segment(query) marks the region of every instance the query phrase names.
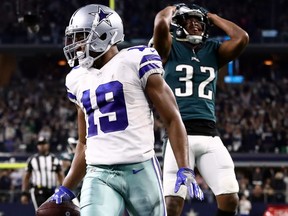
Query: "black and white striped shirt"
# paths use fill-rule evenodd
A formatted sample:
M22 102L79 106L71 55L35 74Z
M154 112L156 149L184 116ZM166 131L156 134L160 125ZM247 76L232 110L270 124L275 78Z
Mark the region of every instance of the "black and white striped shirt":
M31 180L32 187L41 188L47 188L52 189L57 187L58 186L57 182L57 173L59 173L62 169L62 162L52 153L47 154L49 155L45 155L35 154L28 158L26 171L32 173Z

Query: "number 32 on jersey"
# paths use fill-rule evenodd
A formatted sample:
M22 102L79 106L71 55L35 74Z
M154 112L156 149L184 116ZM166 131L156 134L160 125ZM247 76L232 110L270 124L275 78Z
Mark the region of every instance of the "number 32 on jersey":
M176 67L176 71L179 72L185 72L186 76L184 77L180 77L179 80L181 82L185 82L185 88L184 92L183 89L179 88L175 88L175 95L178 97L185 97L193 95L193 84L192 79L193 81L194 70L192 66L188 65L181 64ZM208 78L199 83L198 89L198 93L199 97L212 100L213 92L210 90L205 89L206 86L215 79L215 72L214 68L210 67L200 66L200 72L209 74Z

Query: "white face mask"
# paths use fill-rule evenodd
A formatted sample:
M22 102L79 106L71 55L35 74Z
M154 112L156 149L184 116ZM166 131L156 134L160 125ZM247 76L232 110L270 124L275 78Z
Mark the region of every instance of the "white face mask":
M176 30L176 40L181 41L183 41L191 43L197 45L195 44L199 44L205 41L203 41L203 36L199 35L189 35L189 33L182 27L181 27Z

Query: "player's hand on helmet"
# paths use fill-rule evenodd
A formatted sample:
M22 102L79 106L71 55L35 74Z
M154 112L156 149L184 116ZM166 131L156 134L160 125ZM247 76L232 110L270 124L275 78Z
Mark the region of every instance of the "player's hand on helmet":
M196 4L192 4L192 8L194 8L200 10L207 18L207 14L209 13L208 9L207 9Z
M173 16L171 17L173 17L177 16L182 15L190 11L190 9L187 5L183 3L181 3L173 5L176 7L176 11L175 9Z
M76 196L75 195L71 190L64 186L60 186L52 196L50 200L54 201L57 203L55 204L60 204L64 201L69 201L73 200Z
M186 7L188 6L184 3L177 3L179 4L174 4L174 5L176 8L176 10L180 9L181 7L186 6Z
M195 175L193 170L188 168L180 168L177 173L177 178L175 186L174 191L176 194L179 190L181 185L186 185L190 196L191 198L195 198L202 201L204 199L204 195L201 189L197 183L195 179Z
M189 12L190 10L186 4L182 3L178 4L173 5L176 7L176 8L172 16L172 24L176 25L180 25L179 20L183 20L181 18L184 14Z
M206 17L207 21L207 22L206 24L210 26L213 26L213 22L209 19L208 14L209 13L211 12L207 10L209 9L207 9L196 4L192 4L191 8L198 10Z

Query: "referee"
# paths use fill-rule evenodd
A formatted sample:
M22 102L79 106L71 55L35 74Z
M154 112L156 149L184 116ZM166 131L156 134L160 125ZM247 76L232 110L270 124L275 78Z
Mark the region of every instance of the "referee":
M39 137L37 144L38 153L35 154L28 158L27 163L26 171L23 177L21 201L22 204L29 204L29 197L31 197L32 202L36 211L39 206L47 200L50 196L54 194L55 188L62 184L64 177L61 160L56 157L53 153L50 153L50 146L47 140L43 137Z

